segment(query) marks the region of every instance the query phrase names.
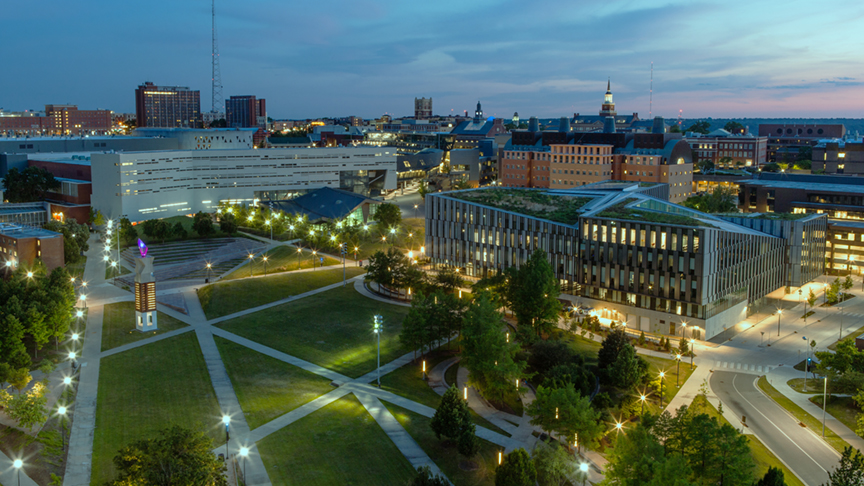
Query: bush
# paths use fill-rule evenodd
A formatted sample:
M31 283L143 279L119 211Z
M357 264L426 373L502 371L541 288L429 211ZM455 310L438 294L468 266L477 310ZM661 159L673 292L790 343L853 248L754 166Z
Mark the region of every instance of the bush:
M566 365L574 362L578 358L575 353L565 342L554 340L539 341L532 346L530 356L528 361L531 371L542 375L547 373L550 369L559 365Z
M581 395L588 396L594 391L596 384L595 376L584 366L581 360L553 367L545 374L545 378L541 385L550 388L556 388L564 386L568 383L572 383L574 387Z
M614 406L614 402L610 395L606 392L600 392L592 399L591 403L593 407L597 410L603 410Z

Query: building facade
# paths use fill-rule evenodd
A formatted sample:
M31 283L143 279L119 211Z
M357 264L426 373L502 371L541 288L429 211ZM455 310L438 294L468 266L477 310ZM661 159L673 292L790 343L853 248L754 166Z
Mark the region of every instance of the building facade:
M281 194L327 187L347 190L367 196L396 188L396 153L386 148L363 148L342 147L325 149L291 148L282 149L185 151L92 154L93 194L91 200L93 206L109 218L127 217L133 222L213 210L223 201L250 202L256 199L282 199Z
M145 82L136 89L135 94L137 127L172 128L203 128L200 108L200 92L187 87L173 86L157 86L150 82Z
M769 162L789 162L797 160L802 149L813 147L820 139L834 138L841 139L845 137L846 131L845 126L841 124L759 124L759 137L767 137L767 158Z
M691 146L694 162L709 160L718 168L732 168L761 165L767 163L767 137L761 136L757 137L749 133L734 135L724 129L719 129L707 134L702 134L690 132L686 134L685 139Z
M768 294L786 285L789 268L788 252L804 237L800 234L777 236L676 205L644 193L649 189L641 184L617 184L613 190L608 183L597 189L586 187L562 191L491 188L426 195L426 252L434 266L455 266L467 277L482 278L525 263L535 249L545 250L561 287L561 298L573 301L576 307L589 308L602 319L618 321L635 330L706 339L735 330L754 305L760 304ZM821 260L822 256L807 253L804 258Z
M51 104L45 106L45 111L41 113L28 112L20 113L4 113L0 118L0 134L7 136L70 136L95 135L103 135L111 133L113 127L111 110L79 110L76 105L63 105Z
M249 128L253 127L267 129L266 101L263 99L258 99L254 96L231 96L225 103L227 128Z
M831 174L852 174L859 175L864 174L864 141L858 140L854 141L848 140L825 140L818 143L812 150L812 170L822 170L826 173Z
M38 228L12 223L0 223L0 260L10 263L13 269L22 264L27 266L32 265L35 259L41 259L48 272L65 265L64 248L64 243L62 234Z
M415 104L414 112L414 116L416 120L427 120L432 117L432 98L427 98L415 98L414 102Z

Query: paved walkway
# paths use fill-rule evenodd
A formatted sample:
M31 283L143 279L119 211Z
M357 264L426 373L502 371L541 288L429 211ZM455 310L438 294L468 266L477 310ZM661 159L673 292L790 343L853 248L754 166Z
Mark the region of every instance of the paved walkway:
M10 458L1 451L0 452L0 484L14 486L18 484L19 479L13 466L13 459ZM30 478L27 474L27 469L25 465L20 474L20 484L23 486L37 486L37 483Z
M366 288L364 280L362 278L358 278L354 283L354 287L358 292L367 297L378 301L394 305L398 305L408 307L410 307L410 303L398 301L393 299L389 299L379 295L373 292Z

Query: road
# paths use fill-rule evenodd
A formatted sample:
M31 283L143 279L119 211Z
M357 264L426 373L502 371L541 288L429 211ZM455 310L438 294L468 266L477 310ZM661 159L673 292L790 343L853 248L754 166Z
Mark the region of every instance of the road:
M772 400L763 394L756 386L756 377L750 374L721 371L715 371L710 380L711 389L729 410L739 417L746 416L746 424L758 438L780 458L807 486L817 486L827 482L828 478L827 472L835 468L839 460L839 454L810 430L799 425L797 421Z

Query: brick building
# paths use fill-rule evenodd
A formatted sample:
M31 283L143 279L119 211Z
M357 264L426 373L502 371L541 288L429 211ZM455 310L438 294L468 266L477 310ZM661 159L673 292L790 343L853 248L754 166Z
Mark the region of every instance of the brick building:
M150 82L146 82L135 89L136 117L138 127L174 128L202 128L202 119L200 111L200 92L187 87L171 86L157 86Z
M64 243L62 234L38 228L10 223L0 223L0 257L6 262L10 262L13 269L21 264L32 265L36 258L41 259L49 272L56 268L65 265L64 252Z
M44 113L29 112L5 114L0 117L0 132L9 136L69 135L76 136L85 135L102 135L110 133L112 129L112 112L108 110L79 110L76 105L60 105L50 104L45 106Z
M841 139L845 137L846 131L845 126L841 124L760 124L758 136L767 138L767 158L769 162L785 162L797 160L800 149L814 146L821 139L834 138Z
M709 160L718 168L732 168L746 166L758 166L767 163L767 143L768 137L762 136L755 136L749 133L734 135L723 129L718 129L706 134L688 132L685 136L685 140L690 144L694 162Z

